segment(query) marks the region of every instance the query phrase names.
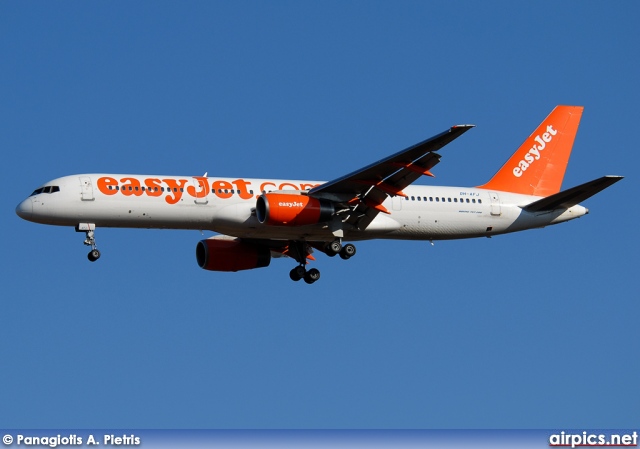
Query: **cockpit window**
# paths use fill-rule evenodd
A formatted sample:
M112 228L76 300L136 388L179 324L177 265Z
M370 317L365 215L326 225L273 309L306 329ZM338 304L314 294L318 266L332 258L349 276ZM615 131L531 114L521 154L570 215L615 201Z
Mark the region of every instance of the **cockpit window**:
M37 194L46 193L48 194L53 193L61 191L60 190L59 186L47 186L36 189L30 196L39 195Z

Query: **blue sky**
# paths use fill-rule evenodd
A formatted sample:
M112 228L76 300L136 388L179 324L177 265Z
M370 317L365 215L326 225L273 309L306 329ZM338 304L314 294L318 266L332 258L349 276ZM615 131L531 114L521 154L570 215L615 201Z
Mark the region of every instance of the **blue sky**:
M1 254L0 428L627 428L640 426L638 240L637 132L640 68L637 2L140 2L0 2L0 135L4 242ZM434 178L419 182L469 186L484 184L557 103L586 106L563 187L567 188L609 173L627 178L584 203L592 213L568 224L489 239L443 242L360 242L357 256L347 262L318 255L322 279L312 286L288 280L293 261L275 260L269 268L232 274L199 270L194 255L200 232L99 229L96 236L103 256L95 265L87 262L82 233L22 221L13 213L16 205L43 182L67 174L101 172L318 179L334 179L462 122L478 126L444 149Z

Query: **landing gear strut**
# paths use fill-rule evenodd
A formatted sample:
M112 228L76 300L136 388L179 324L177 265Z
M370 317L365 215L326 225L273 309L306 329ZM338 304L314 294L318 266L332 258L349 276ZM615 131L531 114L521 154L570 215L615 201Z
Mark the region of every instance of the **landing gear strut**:
M89 261L94 262L100 258L100 252L97 248L95 237L95 224L89 223L82 223L76 226L76 232L85 232L86 236L84 241L84 245L91 246L92 250L88 253L87 257Z

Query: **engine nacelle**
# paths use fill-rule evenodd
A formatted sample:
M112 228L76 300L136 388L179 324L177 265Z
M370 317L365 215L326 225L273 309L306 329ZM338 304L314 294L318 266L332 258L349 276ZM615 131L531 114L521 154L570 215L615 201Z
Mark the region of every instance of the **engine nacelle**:
M260 223L277 226L300 226L314 224L329 221L335 210L334 206L332 202L324 199L319 199L300 194L268 193L264 193L257 199L256 208L256 215Z
M196 249L196 256L198 265L205 270L218 271L229 271L233 272L264 267L270 265L271 255L269 248L250 244L237 239L217 238L215 237L198 242Z

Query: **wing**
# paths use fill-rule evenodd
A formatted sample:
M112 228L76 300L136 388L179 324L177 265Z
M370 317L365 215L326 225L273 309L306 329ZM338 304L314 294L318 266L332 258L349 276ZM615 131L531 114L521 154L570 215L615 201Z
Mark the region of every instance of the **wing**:
M389 213L382 204L389 196L406 196L402 190L424 175L433 176L430 171L439 161L441 156L436 151L440 149L473 127L475 125L456 125L446 131L383 159L335 180L325 183L310 190L308 194L315 197L328 199L341 204L343 208L339 212L343 222L348 223L359 229L365 229L379 212Z

